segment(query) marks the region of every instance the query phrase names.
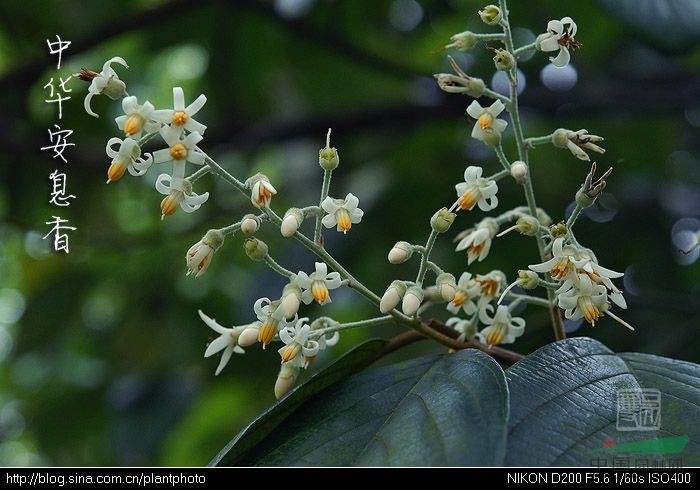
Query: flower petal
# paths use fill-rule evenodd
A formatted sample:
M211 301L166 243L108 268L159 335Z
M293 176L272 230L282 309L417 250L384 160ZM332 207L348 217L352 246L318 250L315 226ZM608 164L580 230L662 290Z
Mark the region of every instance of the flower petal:
M185 111L184 94L183 89L180 87L173 87L173 103L174 111Z

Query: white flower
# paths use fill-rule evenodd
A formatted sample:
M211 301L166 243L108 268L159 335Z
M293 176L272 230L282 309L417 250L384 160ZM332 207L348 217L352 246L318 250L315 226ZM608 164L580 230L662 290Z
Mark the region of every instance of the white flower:
M118 63L128 68L126 61L120 57L114 57L105 62L102 71L98 73L88 70L83 69L79 75L79 78L86 81L91 81L87 94L84 101L84 107L87 113L95 117L100 117L91 110L91 100L93 96L103 94L114 100L118 99L126 94L126 86L124 82L120 80L117 74L111 66L112 63Z
M607 306L607 295L605 286L601 284L595 284L587 274L576 274L574 277L573 287L558 295L558 303L559 307L565 310L565 315L566 319L577 320L583 317L589 324L594 325L601 314L604 307Z
M285 319L282 311L279 307L281 301L272 301L268 298L264 297L257 300L254 304L254 311L258 319L262 324L259 329L258 340L263 343L263 349L271 342L280 330L292 324L296 323L297 319L297 315L289 322Z
M305 304L309 304L315 299L319 304L323 305L331 302L329 290L335 289L341 286L342 282L339 272L334 272L328 273L326 264L322 262L315 262L315 272L309 275L302 271L292 277L291 281L303 289L301 299Z
M472 264L475 260L482 261L488 254L492 244L492 240L498 231L498 226L495 220L491 218L486 218L476 225L477 226L469 232L459 242L455 251L467 250L468 260L468 264Z
M260 173L259 172L246 180L245 187L251 190L251 201L254 206L259 208L262 206L269 208L272 196L276 194L277 192L270 182L268 177Z
M484 309L480 310L479 317L483 323L489 325L477 334L481 341L489 346L513 343L515 339L523 334L525 326L525 319L517 317L511 317L509 310L507 306L499 306L493 318L488 317L487 311L493 311L492 305L487 305Z
M473 321L459 318L460 317L453 317L447 320L446 325L452 328L460 333L456 340L463 341L467 338L474 337L477 333L476 325Z
M480 302L487 303L496 298L499 294L501 290L507 282L505 274L499 270L494 270L484 275L477 275L476 280L480 287L481 291L481 295Z
M498 199L496 195L498 191L498 187L496 182L482 177L483 169L477 166L470 166L465 170L464 177L465 181L455 185L458 198L457 205L464 210L472 210L476 204L483 211L489 211L495 208L498 204Z
M156 179L155 189L166 196L161 203L162 220L165 216L171 216L176 210L179 205L187 214L196 211L202 204L208 200L209 194L208 192L198 195L192 191L192 184L184 178L186 164L184 160L177 160L173 162L173 175L162 174Z
M203 357L209 357L223 350L220 362L214 375L218 375L230 360L232 353L243 354L246 352L238 345L238 339L240 335L248 326L241 326L230 328L226 328L217 323L215 319L209 317L200 310L198 310L199 315L204 322L212 329L221 335L211 342L208 346Z
M608 298L624 310L627 306L622 292L612 283L612 279L623 278L624 273L614 271L599 265L591 251L585 248L579 250L576 256L571 259L578 274L585 274L595 283L604 285L609 292ZM572 274L564 282L556 292L563 292L573 287L573 282L574 274Z
M204 164L206 155L195 146L203 139L201 134L197 132L190 133L183 138L180 131L169 126L165 126L159 131L169 148L158 150L153 153L154 163L158 164L170 161L177 162L189 162L198 165Z
M194 119L193 116L202 109L207 100L206 96L202 94L190 105L185 106L184 93L182 87L173 87L173 109L156 110L153 114L153 119L165 124L169 124L180 132L186 130L190 132L197 132L203 135L207 127Z
M364 212L358 207L359 199L351 193L348 193L345 199L334 199L329 196L325 198L321 205L323 209L328 214L322 218L322 223L325 227L330 228L337 226L337 231L345 233L351 229L352 224L356 224L360 222Z
M479 284L474 280L472 278L472 274L468 272L463 272L458 281L455 295L452 301L447 306L447 310L454 314L458 314L461 308L468 316L473 314L478 310L473 300L479 296L480 288Z
M305 368L307 364L307 358L313 359L319 351L319 343L315 340L309 340L308 338L311 331L311 327L307 323L309 319L305 317L299 319L293 327L289 326L280 330L279 336L285 346L278 350L283 363L290 362Z
M568 275L572 273L574 269L574 262L576 254L576 249L572 246L564 246L565 237L561 237L554 240L552 247L552 253L553 257L549 260L543 263L527 266L531 270L540 273L550 273L553 279L558 281L562 281L566 279Z
M467 114L477 120L470 135L474 138L483 141L489 136L495 134L501 135L506 128L508 123L504 120L497 118L506 107L500 100L496 100L490 107L484 108L475 100L467 107Z
M550 57L550 62L558 67L566 66L570 60L570 56L569 49L573 50L578 48L582 45L575 40L574 37L577 31L577 24L569 17L565 17L560 20L550 20L547 26L547 32L537 37L536 46L540 51L547 52L559 51L556 57Z
M146 101L143 105L139 105L136 96L127 96L122 101L122 107L125 114L116 118L115 121L119 129L124 131L126 136L132 138L136 139L140 138L144 130L148 133L156 132L160 127L160 123L151 119L154 111L154 107L150 102Z
M128 138L124 140L114 137L107 142L106 149L106 153L112 160L108 172L108 178L107 183L119 180L124 174L127 169L131 175L140 176L144 174L152 164L153 160L151 155L148 153L146 159L141 158L141 149L135 140ZM112 147L119 143L119 149L115 151Z

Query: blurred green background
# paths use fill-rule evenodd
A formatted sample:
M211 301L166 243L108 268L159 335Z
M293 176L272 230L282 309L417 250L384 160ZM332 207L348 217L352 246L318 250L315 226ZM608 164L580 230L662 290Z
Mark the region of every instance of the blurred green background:
M279 213L290 206L314 204L322 178L316 156L330 126L342 160L330 193L340 197L351 191L359 197L366 218L346 236L327 232L327 247L379 294L391 280L415 275L416 262L391 267L385 255L395 241L424 242L433 211L452 201L466 164L484 165L487 174L500 167L486 147L468 137L472 125L463 114L470 98L440 93L431 74L449 70L444 54L430 54L463 29L493 33L475 14L483 3L469 0L288 0L192 1L123 0L118 2L38 1L0 3L0 299L0 465L202 465L273 399L273 386L279 364L277 352L250 348L245 356L236 356L218 378L213 375L218 360L201 357L212 333L197 317L199 307L226 326L253 321L252 304L257 297L278 295L285 282L243 253L240 235L228 240L205 275L197 280L185 277L185 252L208 228L225 226L251 210L248 201L208 175L194 189L213 193L199 212L160 219L160 195L152 188L158 169L139 179L128 176L106 187L105 141L118 132L113 120L121 104L97 96L92 107L103 117L94 120L81 109L86 86L75 79L59 125L74 131L66 165L41 150L58 115L42 87L50 78L100 66L117 54L129 62L130 70L116 68L131 93L160 107L171 106L171 86L183 86L188 102L204 92L209 100L198 119L209 126L201 146L240 179L263 170L280 192L272 203ZM578 224L577 239L595 250L602 265L622 271L629 308L624 317L638 329L633 334L606 318L595 327L568 325L573 335L593 336L618 351L640 351L700 362L700 287L697 254L680 255L673 234L700 228L700 48L700 2L688 0L546 1L511 2L511 18L518 44L532 41L550 19L571 15L580 26L576 38L584 44L567 69L554 70L541 52L522 64L522 109L527 136L544 135L559 127L585 128L606 138L599 166L615 168L606 193ZM540 146L531 152L533 178L539 202L555 220L562 219L589 167L565 151ZM538 261L532 240L512 234L495 241L489 258L468 268L477 274L500 268L512 279L517 269ZM259 234L279 262L294 270L312 270L314 259L307 251L265 227ZM313 317L324 313L344 322L374 315L371 306L348 291L336 291L331 307L305 309ZM466 269L466 255L455 253L450 238L484 216L479 210L459 216L452 232L437 243L435 259L457 275ZM527 333L512 347L525 354L552 340L546 313L529 308ZM71 254L51 254L45 222L58 212L79 229L70 236ZM491 53L481 47L454 55L465 70L492 83ZM49 174L57 168L68 173L68 190L78 198L63 211L49 205ZM375 332L351 331L315 364L321 365L370 335L393 336L401 330L387 326ZM71 42L59 73L45 43L57 34ZM522 192L513 182L502 181L499 210L522 203ZM388 360L441 349L424 341ZM505 145L511 158L515 147L508 130ZM440 307L427 316L448 317Z

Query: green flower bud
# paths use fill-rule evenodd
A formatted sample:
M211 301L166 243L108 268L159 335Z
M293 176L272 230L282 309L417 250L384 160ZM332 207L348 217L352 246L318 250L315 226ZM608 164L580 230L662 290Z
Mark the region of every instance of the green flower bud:
M443 208L436 212L431 219L431 226L433 230L439 233L443 233L448 231L454 221L456 214L449 212L447 208L443 207Z
M215 251L219 249L223 245L225 238L223 233L217 229L209 229L205 234L201 241L202 243L207 245L211 247Z
M518 270L518 285L524 289L529 290L534 289L538 286L540 281L539 277L535 272L528 270Z
M555 224L550 227L550 233L551 237L555 239L557 238L566 236L568 233L568 229L564 221L559 223Z
M478 36L474 33L470 31L465 31L454 35L450 38L452 42L446 48L454 48L460 51L466 51L471 49L477 44L478 40Z
M585 208L591 206L596 200L598 196L590 196L581 189L575 194L575 201L580 207Z
M495 25L499 24L502 18L502 13L500 8L494 5L488 5L478 12L480 17L482 21L488 25Z
M555 147L567 149L568 148L569 142L569 135L573 131L563 128L559 128L553 132L551 138L552 143Z
M515 61L513 55L505 49L497 49L493 58L494 63L497 70L504 71L508 71L512 69L515 65Z
M516 228L519 233L529 236L534 236L538 233L540 224L538 219L529 215L524 215L519 218L516 222Z
M319 165L325 170L334 170L338 166L339 162L339 158L338 153L336 148L327 147L320 149L319 156Z
M252 237L248 238L244 241L244 248L247 255L251 260L256 261L262 261L267 257L268 253L268 246L262 241L256 238Z

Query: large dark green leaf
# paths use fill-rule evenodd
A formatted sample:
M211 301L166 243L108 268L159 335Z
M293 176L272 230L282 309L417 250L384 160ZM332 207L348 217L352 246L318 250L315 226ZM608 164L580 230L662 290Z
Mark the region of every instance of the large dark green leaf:
M371 339L357 346L341 356L278 402L263 413L244 429L226 446L220 451L210 463L211 466L225 466L235 464L245 453L263 440L297 408L306 400L336 382L364 368L376 359L377 354L388 342L383 339Z
M499 465L504 462L508 411L508 391L503 371L493 359L479 351L467 350L449 355L424 357L354 375L309 399L296 410L267 438L251 450L237 452L237 457L224 459L223 463L249 465ZM240 436L232 444L232 450L237 450L236 443Z
M551 344L540 349L509 369L507 375L511 398L511 414L508 430L508 454L506 460L507 465L590 465L595 458L607 458L609 465L616 452L593 452L602 447L604 442L613 442L617 445L668 437L690 435L692 440L681 455L684 465L699 463L697 448L700 411L698 407L700 367L689 363L641 354L626 354L619 356L597 341L586 338L577 338ZM639 390L643 388L656 388L662 392L661 431L618 431L616 427L618 390L625 389ZM670 456L652 453L644 455L644 459L659 460Z

